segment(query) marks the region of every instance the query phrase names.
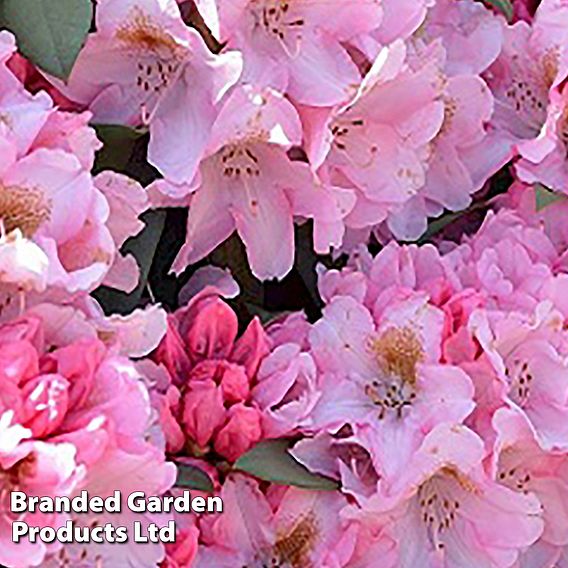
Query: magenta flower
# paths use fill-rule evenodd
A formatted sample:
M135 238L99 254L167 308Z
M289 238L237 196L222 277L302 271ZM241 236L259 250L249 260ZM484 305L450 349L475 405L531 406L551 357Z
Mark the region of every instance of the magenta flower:
M55 343L44 320L34 314L0 326L0 376L3 385L0 397L0 428L3 440L0 449L1 538L0 562L7 565L25 566L39 564L51 551L43 543L12 545L8 523L14 520L8 502L10 491L18 489L37 496L73 496L85 488L92 495L109 496L118 488L126 496L134 490L147 491L148 495L164 493L174 481L175 469L165 462L162 451L147 441L151 420L148 392L133 364L127 359L116 355L95 337L76 336L71 343ZM117 547L82 543L59 548L57 559L68 563L135 562L138 552L133 546ZM35 526L58 526L66 519L57 515L33 513L22 517ZM110 517L73 515L73 520L82 525L111 522ZM153 566L163 555L162 545L148 548L148 558L140 566ZM126 512L119 524L132 524L134 517Z
M187 306L169 317L168 330L154 357L166 372L163 383L158 385L154 401L159 413L168 452L175 454L204 455L212 449L233 462L265 436L262 426L262 413L251 396L251 389L255 383L259 366L270 350L270 342L258 320L253 320L241 337L237 339L238 323L235 313L210 287L194 297Z

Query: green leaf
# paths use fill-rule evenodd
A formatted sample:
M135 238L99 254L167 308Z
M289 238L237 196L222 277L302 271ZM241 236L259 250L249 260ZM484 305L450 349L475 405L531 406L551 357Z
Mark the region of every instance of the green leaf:
M433 238L437 236L451 224L460 220L473 213L484 209L487 207L487 203L483 202L472 203L467 209L456 212L448 212L429 222L426 232L418 239L417 243L421 245L428 242Z
M192 489L200 491L212 493L214 490L213 482L207 473L195 466L187 464L177 464L178 472L176 483L177 487Z
M16 35L20 51L40 68L57 77L64 79L68 77L90 29L93 12L92 0L0 0L0 27L8 28Z
M548 206L556 202L566 199L564 195L556 193L551 190L540 184L536 184L535 189L536 213L541 211Z
M514 12L513 7L511 0L486 0L487 4L491 5L504 15L508 23L512 22Z
M261 322L265 327L278 320L284 319L285 318L295 312L290 311L283 311L275 312L267 310L261 307L251 303L245 301L245 305L250 315L254 317L258 317Z
M122 248L123 252L132 254L136 259L140 267L140 280L137 288L129 294L105 287L101 287L94 292L94 296L101 304L107 314L113 313L126 314L131 312L142 304L142 296L147 285L151 267L154 260L156 250L165 225L166 211L158 209L144 213L141 218L146 224L145 229L138 235L128 240Z
M306 468L294 459L288 451L290 441L284 440L268 440L259 443L248 452L239 458L233 467L237 470L248 473L262 480L281 485L290 485L311 490L323 490L328 491L338 489L339 484L328 478L312 473Z
M136 143L139 140L146 134L145 131L135 129L120 125L104 124L92 124L98 137L104 145L102 149L97 153L96 161L94 169L95 174L105 170L112 170L118 172L126 172Z

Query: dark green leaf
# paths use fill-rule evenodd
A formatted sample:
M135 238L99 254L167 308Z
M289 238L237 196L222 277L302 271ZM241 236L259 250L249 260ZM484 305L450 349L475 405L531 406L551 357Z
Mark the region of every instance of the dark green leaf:
M296 232L297 237L296 248L296 257L295 261L297 269L309 293L311 298L317 305L320 301L318 289L317 285L318 279L316 271L316 267L318 263L318 258L313 248L312 227L311 223L301 226Z
M277 312L269 311L261 307L251 303L245 301L245 305L250 315L254 317L258 317L261 322L265 327L269 325L277 320L283 319L292 314L294 312L288 311L281 311Z
M430 241L433 238L440 235L446 228L455 222L465 219L470 214L482 211L488 206L485 202L472 203L468 208L458 212L447 212L436 219L429 222L427 230L418 240L418 244L423 244Z
M336 482L328 478L312 473L306 468L294 459L288 451L289 445L288 440L268 440L259 443L237 461L233 467L237 470L248 473L262 480L281 485L289 485L311 490L335 490L339 487Z
M539 212L548 206L556 202L566 199L566 198L563 194L559 194L552 191L544 186L540 184L535 184L535 202L536 212Z
M132 254L136 259L140 267L140 279L138 287L129 295L109 288L103 287L97 290L94 295L104 308L106 313L114 313L127 314L140 306L143 293L147 285L150 271L155 255L156 248L160 239L164 227L166 214L164 210L153 210L144 214L142 218L146 224L146 228L137 236L128 240L123 247L123 252Z
M491 5L504 15L509 23L512 21L514 12L513 7L511 0L486 0L487 4Z
M136 142L145 135L144 131L136 130L125 126L117 125L112 125L94 124L97 135L103 144L103 147L97 154L94 170L95 174L105 170L112 170L118 172L126 172L128 164L133 152Z
M249 265L245 247L238 236L234 234L212 253L211 258L214 264L223 267L229 268L233 276L241 287L241 289L247 298L258 298L262 300L262 285L252 273Z
M19 48L23 54L44 71L65 80L69 75L91 26L93 6L91 0L1 0L0 5L0 27L8 28L17 36Z
M178 487L186 488L210 493L214 491L214 486L212 481L208 474L196 467L188 464L177 464L178 472L176 483L175 485Z

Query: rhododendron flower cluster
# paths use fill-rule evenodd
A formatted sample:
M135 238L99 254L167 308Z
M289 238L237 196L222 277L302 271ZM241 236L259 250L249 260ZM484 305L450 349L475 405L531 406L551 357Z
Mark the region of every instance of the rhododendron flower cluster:
M159 496L175 481L175 467L165 461L163 452L147 439L153 423L148 391L142 377L132 362L119 355L114 344L106 345L95 336L77 334L74 341L60 343L60 338L53 334L44 320L45 314L54 315L47 305L27 315L2 325L0 329L0 359L2 367L2 440L1 459L2 499L1 562L6 565L38 565L49 550L41 543L22 545L12 543L10 523L18 516L10 513L10 491L19 490L35 496L74 496L84 489L106 497L116 488L128 492L137 489ZM140 551L131 547L122 548L117 558L111 547L79 544L51 551L61 562L72 564L83 561L94 564L98 562L136 562ZM24 516L24 521L41 526L58 526L66 520L54 514L30 513ZM146 548L144 565L152 565L163 553L159 546ZM74 520L81 526L110 521L102 516L79 516ZM120 523L127 524L134 522L133 515L125 514Z
M320 568L568 568L568 2L556 0L53 0L45 21L23 1L0 7L0 565L9 567ZM15 520L40 528L157 525L175 527L175 542L12 541ZM9 495L15 490L34 497L123 496L121 513L12 512ZM130 493L179 498L185 493L222 498L223 512L134 512L125 507Z

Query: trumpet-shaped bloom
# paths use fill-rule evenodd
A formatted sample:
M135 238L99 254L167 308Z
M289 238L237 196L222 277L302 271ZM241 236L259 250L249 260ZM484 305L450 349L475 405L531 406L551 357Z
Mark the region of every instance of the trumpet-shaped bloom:
M239 476L233 476L226 481L221 492L225 505L230 513L219 516L209 529L208 539L212 545L202 548L197 557L196 568L232 568L236 566L284 566L288 565L347 566L353 548L353 535L342 526L339 511L347 503L339 493L305 491L289 487L276 505L272 505L259 489L255 481Z
M555 450L566 451L567 446L566 439L568 434L565 417L568 412L568 368L565 363L566 351L566 339L563 332L563 316L552 308L546 302L538 306L534 315L530 317L515 313L509 314L488 314L478 312L471 317L470 326L492 364L498 379L506 385L506 395L511 402L522 410L532 428L539 443L546 450Z
M175 272L181 272L187 265L202 259L236 230L246 246L252 272L260 279L282 278L292 269L294 258L294 217L314 218L314 245L317 252L326 253L330 248L341 244L344 230L343 220L353 205L352 192L322 184L312 172L308 164L290 159L287 154L292 145L301 144L302 135L300 120L292 104L272 89L261 90L248 86L238 89L230 96L213 127L207 158L202 162L195 187L179 186L158 182L157 187L168 196L183 196L193 191L190 201L186 241L173 266Z
M540 504L535 495L518 493L489 479L482 468L483 441L471 431L463 427L440 426L428 436L419 450L407 465L407 471L400 481L398 493L387 495L378 492L366 501L361 510L350 508L346 516L357 518L374 529L375 534L383 533L391 537L397 545L398 561L395 565L400 568L412 568L418 566L426 568L468 568L472 566L487 568L511 568L524 550L538 539L543 529Z
M568 501L568 481L562 473L562 468L566 466L566 456L544 452L538 444L530 424L522 413L510 408L501 408L494 414L493 425L497 433L493 459L494 476L498 482L520 493L533 493L538 497L543 506L544 531L538 548L561 548L568 545L568 510L565 505Z
M62 88L68 97L90 108L98 122L148 126L150 130L149 160L165 175L178 183L191 181L207 144L209 132L218 111L220 101L228 89L238 80L242 67L241 55L233 52L217 55L210 53L198 33L184 25L175 0L131 0L125 1L105 0L97 4L97 32L90 36L75 65L67 86Z
M33 96L26 92L7 68L0 65L0 72L7 77L0 89L0 230L2 241L10 240L11 247L2 246L4 255L11 255L16 262L2 279L11 281L12 288L6 292L9 299L20 290L29 291L29 268L36 273L41 268L40 285L31 286L39 291L46 287L71 293L89 291L101 284L112 267L115 277L109 276L107 284L131 289L138 279L137 268L116 253L129 234L124 232L137 224L137 217L143 209L146 200L142 188L123 178L124 190L134 187L129 196L130 210L118 207L109 183L112 174L104 174L100 179L103 191L98 188L90 172L95 160L95 152L102 147L89 123L90 113L74 114L62 112L55 108L45 92ZM15 50L13 36L2 31L3 48L8 58ZM24 243L28 243L29 256L17 255ZM14 282L14 274L22 274L22 282ZM116 230L117 224L122 224L122 234ZM132 198L136 192L138 203ZM123 278L116 278L118 272Z
M332 106L343 102L352 96L360 79L359 71L344 48L345 42L374 30L380 24L382 16L381 3L376 0L353 0L349 5L328 0L305 0L301 2L273 0L222 0L217 3L222 40L242 51L245 63L244 80L261 84L274 74L279 76L279 84L284 80L286 93L299 102L316 106Z
M440 423L461 423L474 408L472 383L465 373L457 367L441 363L441 355L444 321L444 313L429 303L425 294L414 293L406 297L393 299L383 312L374 317L364 306L349 297L336 296L325 309L323 318L315 324L310 334L311 351L323 375L320 387L323 393L312 414L315 428L336 432L347 423L352 427L361 443L370 453L378 473L390 484L400 475L411 455L417 450L427 432Z
M332 109L305 108L302 113L306 134L308 156L314 168L322 167L324 175L339 186L354 188L358 200L345 222L351 229L363 229L375 226L388 219L422 189L425 183L429 144L442 127L444 116L444 105L442 101L443 83L440 79L440 70L435 61L428 61L416 71L409 65L405 44L399 41L381 51L372 68L363 81L356 96L346 105ZM404 229L396 234L404 236Z
M532 26L521 20L512 26L504 26L504 44L502 53L486 75L491 89L496 99L495 114L492 121L502 145L508 146L522 156L517 169L519 176L526 182L540 181L562 191L567 191L566 173L563 163L566 152L563 133L566 129L564 83L567 75L566 32L565 23L568 13L564 3L546 0L540 4Z

